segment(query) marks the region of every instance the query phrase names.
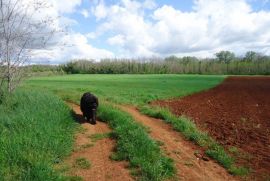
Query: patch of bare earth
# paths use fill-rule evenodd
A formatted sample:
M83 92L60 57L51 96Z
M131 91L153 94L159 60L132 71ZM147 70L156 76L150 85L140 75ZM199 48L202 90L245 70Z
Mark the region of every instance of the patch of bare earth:
M265 180L270 179L270 96L270 77L228 77L223 83L212 89L175 100L158 101L151 104L167 107L176 115L185 115L191 118L201 129L206 131L220 143L229 150L234 147L237 147L239 151L237 158L238 163L246 165L252 169L251 179L260 180Z
M206 181L213 181L236 180L233 176L229 175L226 170L219 165L215 162L211 160L207 161L203 161L201 157L196 153L200 152L200 148L186 140L168 124L161 120L152 118L141 114L136 108L129 106L120 106L121 109L127 112L132 115L134 119L145 126L150 128L150 134L152 138L156 140L162 142L161 147L165 154L169 157L173 159L176 165L177 169L177 176L179 180L199 181L203 180Z
M84 121L81 115L80 107L76 104L68 103L75 113L75 117L81 124L84 130L76 135L76 139L75 150L67 161L68 164L72 166L68 174L72 176L78 176L82 177L86 181L130 181L134 179L129 175L128 164L127 162L120 162L111 160L110 157L112 154L116 144L114 140L110 138L103 138L99 140L95 141L91 140L91 135L102 134L110 133L111 131L107 124L98 121L96 125L92 125ZM74 164L78 158L84 158L89 161L91 165L89 169L84 169L74 166Z

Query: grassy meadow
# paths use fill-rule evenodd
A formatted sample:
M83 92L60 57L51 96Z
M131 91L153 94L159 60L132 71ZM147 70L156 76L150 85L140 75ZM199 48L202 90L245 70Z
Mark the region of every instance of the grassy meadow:
M29 89L35 88L45 90L49 90L60 96L62 99L71 101L78 102L83 92L89 91L93 93L103 100L114 103L118 103L138 105L147 103L147 102L159 99L164 99L188 95L197 92L213 87L223 81L226 76L192 75L126 75L128 74L120 75L88 74L80 74L76 75L70 75L32 78L25 82L24 88Z

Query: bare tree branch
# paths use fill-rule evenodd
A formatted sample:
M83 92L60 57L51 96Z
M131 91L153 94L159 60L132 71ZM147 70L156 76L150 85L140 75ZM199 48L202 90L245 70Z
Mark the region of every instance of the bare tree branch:
M50 46L52 37L59 32L62 31L53 26L57 18L46 15L40 16L40 13L47 9L51 7L46 1L38 0L24 1L26 0L0 0L0 91L6 88L10 93L16 88L24 77L23 68L26 62L28 62L34 54L33 53L34 50L45 49Z

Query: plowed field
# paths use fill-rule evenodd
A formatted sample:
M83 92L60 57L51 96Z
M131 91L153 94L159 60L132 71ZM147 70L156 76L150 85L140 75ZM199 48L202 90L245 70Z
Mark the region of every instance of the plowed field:
M237 157L237 162L249 166L255 172L251 175L260 175L259 177L269 178L270 172L270 77L229 77L221 84L216 87L206 91L198 93L182 98L174 100L157 101L151 104L168 107L175 115L185 115L191 118L197 125L201 129L206 131L220 143L223 145Z

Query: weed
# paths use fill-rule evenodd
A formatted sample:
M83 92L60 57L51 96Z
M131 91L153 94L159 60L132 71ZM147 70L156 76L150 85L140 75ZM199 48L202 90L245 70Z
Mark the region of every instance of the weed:
M233 146L232 146L230 147L229 147L228 151L233 154L235 155L239 153L239 151L237 147Z
M73 166L78 167L84 169L89 169L91 167L91 163L85 158L79 157L81 158L77 158L75 161L75 165Z
M62 173L64 173L70 170L71 167L69 165L65 164L62 164L55 169Z
M121 157L121 155L117 153L114 153L110 155L110 159L116 161L121 161L125 159L126 158Z
M95 145L93 143L89 143L87 144L81 145L81 148L85 149L86 148L93 147Z
M142 174L140 169L136 168L132 168L130 171L130 174L135 177L138 177Z
M244 125L247 121L247 119L243 117L241 117L241 121Z
M188 167L192 167L194 164L192 162L188 161L183 164Z
M237 167L233 165L233 167L232 165L229 169L229 172L234 175L245 176L249 174L250 173L250 169L245 167Z
M160 146L163 146L164 144L165 143L159 140L156 140L156 144Z
M234 160L233 158L226 154L224 148L216 143L213 144L212 143L206 151L206 154L210 157L215 159L216 160L223 166L227 169L229 169L233 166Z
M86 143L88 144L81 145L77 147L73 148L73 152L78 152L84 149L89 148L94 146L94 143Z
M83 181L83 178L79 176L69 176L65 179L68 181Z
M177 155L181 154L181 152L177 150L174 150L173 153Z
M78 126L78 130L77 128L78 133L86 134L85 133L87 132L87 128L85 128L82 126Z
M102 139L106 138L110 138L111 137L111 133L99 133L97 134L93 134L89 136L88 137L94 142L95 142Z

